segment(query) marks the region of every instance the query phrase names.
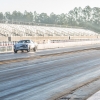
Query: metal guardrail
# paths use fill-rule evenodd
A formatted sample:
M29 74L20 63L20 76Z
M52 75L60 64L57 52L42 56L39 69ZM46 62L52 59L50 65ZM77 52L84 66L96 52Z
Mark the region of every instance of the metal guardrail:
M0 53L11 52L13 51L13 46L12 45L10 46L0 46Z
M1 43L0 41L0 46L11 46L15 44L16 44L17 41L12 41L8 42L6 41L2 41Z

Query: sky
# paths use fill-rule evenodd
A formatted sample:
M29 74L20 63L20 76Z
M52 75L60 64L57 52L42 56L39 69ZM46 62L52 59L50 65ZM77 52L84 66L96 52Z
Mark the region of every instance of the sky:
M20 12L24 13L25 10L29 12L33 12L32 13L35 11L38 13L47 13L48 15L53 12L54 13L56 14L67 13L71 10L72 10L76 7L81 7L83 8L89 5L91 7L100 7L100 0L0 0L0 12L4 12L3 13L7 12L11 12L11 13L16 10L16 11L20 11Z

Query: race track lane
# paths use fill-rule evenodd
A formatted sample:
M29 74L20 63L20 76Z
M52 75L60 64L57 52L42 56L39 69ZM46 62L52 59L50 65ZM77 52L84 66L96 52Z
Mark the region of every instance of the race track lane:
M62 56L51 57L38 59L33 61L23 62L17 63L13 63L6 65L7 64L0 66L0 100L49 100L47 99L53 100L72 90L89 82L96 79L96 78L100 77L100 54L99 50L91 50L93 51L88 51L77 53L69 54Z

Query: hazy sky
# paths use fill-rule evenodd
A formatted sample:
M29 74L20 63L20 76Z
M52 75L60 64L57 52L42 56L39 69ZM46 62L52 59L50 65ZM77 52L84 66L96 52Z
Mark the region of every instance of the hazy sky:
M30 10L32 12L37 11L35 12L40 13L44 12L48 14L51 14L49 13L54 12L56 14L66 13L71 10L75 8L73 7L81 7L83 8L88 5L91 7L100 7L100 0L0 0L0 12L4 12L2 13L9 11L12 13L12 11L16 11L14 10L19 11L23 13L26 9L29 13Z

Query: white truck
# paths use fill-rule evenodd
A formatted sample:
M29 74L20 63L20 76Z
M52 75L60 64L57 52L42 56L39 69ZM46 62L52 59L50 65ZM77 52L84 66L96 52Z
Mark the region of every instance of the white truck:
M28 52L30 52L30 50L33 50L35 53L37 49L37 43L36 43L31 40L21 40L15 44L14 47L14 53L18 53L16 52L19 51L19 50L23 52L25 50Z

